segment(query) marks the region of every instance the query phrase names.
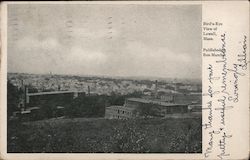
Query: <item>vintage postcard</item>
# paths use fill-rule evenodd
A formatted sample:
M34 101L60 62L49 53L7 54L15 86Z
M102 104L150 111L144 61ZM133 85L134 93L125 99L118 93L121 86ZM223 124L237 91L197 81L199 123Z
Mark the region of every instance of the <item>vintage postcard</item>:
M204 2L198 1L91 1L79 2L1 2L1 92L0 123L0 159L8 160L25 159L159 159L249 159L249 1L208 1Z

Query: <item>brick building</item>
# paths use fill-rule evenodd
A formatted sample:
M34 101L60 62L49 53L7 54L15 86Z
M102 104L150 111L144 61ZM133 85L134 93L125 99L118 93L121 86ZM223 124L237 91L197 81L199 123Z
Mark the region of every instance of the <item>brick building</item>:
M180 114L187 113L188 111L188 105L184 104L177 104L169 103L157 100L153 100L140 98L129 98L125 100L125 104L122 106L111 106L106 108L105 113L105 117L108 118L122 119L138 117L143 116L141 117L147 116L160 117L164 117L168 115L169 114Z
M134 110L136 109L132 108L131 108L123 106L108 106L110 107L106 107L105 114L105 118L112 119L126 119L134 117Z

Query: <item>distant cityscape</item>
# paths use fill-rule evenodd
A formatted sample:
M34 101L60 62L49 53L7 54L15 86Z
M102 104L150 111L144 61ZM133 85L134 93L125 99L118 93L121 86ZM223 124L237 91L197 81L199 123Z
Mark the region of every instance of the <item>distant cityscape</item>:
M146 95L151 95L155 88L155 80L150 79L122 78L105 77L97 76L71 76L65 75L43 74L38 74L14 73L8 73L8 80L14 85L20 88L24 85L30 86L31 92L61 91L82 91L87 93L89 88L91 93L91 94L102 95L111 95L112 93L117 94L124 95L138 91L142 92ZM158 92L172 93L176 93L176 94L185 92L190 93L197 93L201 92L201 81L196 80L192 82L192 81L173 79L169 79L167 80L158 80Z
M159 80L119 78L109 77L87 76L52 75L52 73L45 75L36 74L8 73L8 81L20 90L22 95L19 96L18 108L21 110L14 113L14 117L18 117L16 115L30 119L31 115L38 117L42 113L36 112L39 110L43 110L44 106L51 104L55 105L50 107L52 108L58 113L52 117L65 116L63 110L65 110L65 106L71 105L74 99L80 96L90 96L94 97L98 100L100 96L115 97L120 96L123 101L119 103L115 103L104 101L106 104L102 104L102 108L105 107L104 110L103 117L108 118L124 119L129 118L145 116L161 117L165 117L171 114L180 114L197 111L201 114L201 89L202 91L201 84L196 82L182 82L175 80ZM62 112L59 115L58 112Z

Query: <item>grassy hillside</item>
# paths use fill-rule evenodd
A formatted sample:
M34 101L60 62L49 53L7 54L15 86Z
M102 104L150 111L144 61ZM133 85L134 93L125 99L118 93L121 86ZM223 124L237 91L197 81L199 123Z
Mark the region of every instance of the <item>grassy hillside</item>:
M165 119L141 119L119 120L112 120L93 118L94 119L80 118L76 118L74 119L53 119L33 122L29 122L22 124L9 124L8 131L8 152L90 152L131 152L135 153L148 152L160 153L164 152L168 153L201 152L201 141L202 137L201 130L201 119L197 118L193 119L175 119L171 118Z

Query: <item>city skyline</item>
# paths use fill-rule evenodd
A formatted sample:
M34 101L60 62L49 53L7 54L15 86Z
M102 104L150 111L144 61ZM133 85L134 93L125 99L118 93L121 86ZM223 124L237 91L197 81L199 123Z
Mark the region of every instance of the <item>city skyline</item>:
M6 74L11 75L9 74L29 75L44 76L48 77L49 76L59 76L65 77L63 76L69 77L73 77L90 78L109 78L113 79L130 80L142 80L155 81L157 80L162 81L177 82L189 82L202 83L202 79L198 78L172 78L152 76L120 76L102 75L98 75L76 74L59 74L51 72L47 73L37 73L19 72L9 72Z
M201 6L197 5L190 5L186 6L182 5L165 5L161 6L153 5L129 5L125 8L124 5L63 5L59 6L47 5L29 5L10 5L8 15L8 72L29 73L45 74L51 72L57 74L109 76L122 77L161 77L168 78L201 79Z

